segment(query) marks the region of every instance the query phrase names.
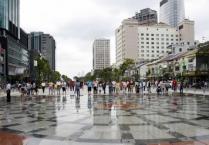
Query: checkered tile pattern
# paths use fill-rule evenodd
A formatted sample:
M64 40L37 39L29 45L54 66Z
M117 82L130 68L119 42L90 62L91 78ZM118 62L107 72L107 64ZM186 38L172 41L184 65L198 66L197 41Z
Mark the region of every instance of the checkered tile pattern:
M23 143L29 145L129 145L156 144L163 143L168 144L172 143L179 144L183 142L183 144L193 143L202 144L209 144L209 97L203 96L182 97L174 96L154 96L149 97L145 95L144 96L122 94L117 96L99 95L91 96L85 95L78 99L75 97L70 96L62 97L33 97L22 103L19 98L13 98L12 104L7 104L4 99L0 101L0 132L6 133L7 132L25 136L26 138Z

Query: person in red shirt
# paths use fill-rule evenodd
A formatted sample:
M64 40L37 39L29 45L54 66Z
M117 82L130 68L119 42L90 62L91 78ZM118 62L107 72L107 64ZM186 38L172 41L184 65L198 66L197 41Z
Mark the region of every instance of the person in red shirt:
M172 82L172 86L175 93L177 89L177 81L174 79Z

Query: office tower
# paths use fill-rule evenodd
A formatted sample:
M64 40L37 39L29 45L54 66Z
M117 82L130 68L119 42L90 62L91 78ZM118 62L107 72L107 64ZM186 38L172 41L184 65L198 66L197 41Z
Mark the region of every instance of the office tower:
M174 27L177 27L179 23L183 21L185 17L185 11L184 4L184 0L161 0L160 3L160 22L162 22Z
M130 59L137 60L138 56L138 46L137 48L138 40L138 31L137 29L139 25L138 21L136 19L130 18L131 19L127 19L123 20L122 24L118 29L117 28L115 32L116 46L116 66L117 66L121 65L124 61L126 59Z
M29 62L28 43L28 37L27 33L25 33L23 29L20 28L20 17L19 10L20 12L19 0L0 0L0 32L1 54L1 61L2 65L0 65L0 72L1 76L0 77L0 81L4 82L8 80L17 80L17 76L21 75L25 77L28 77Z
M140 10L140 13L136 13L136 14L133 18L138 20L139 24L142 25L150 25L157 24L158 22L158 18L157 11L153 10L149 8L144 9Z
M30 67L31 71L33 70L34 66L33 67L34 59L36 59L38 55L40 55L47 60L49 64L51 69L54 71L56 70L56 63L55 65L56 59L56 43L53 37L49 34L45 34L42 32L33 32L29 34L29 49L31 53L31 62Z
M96 39L93 44L93 70L99 70L110 67L110 40L108 39Z
M163 56L167 55L167 52L168 54L170 50L167 47L167 46L175 44L179 44L179 33L176 29L176 28L169 26L170 25L159 23L161 24L150 26L139 26L138 29L138 42L139 40L138 47L138 61L144 61L158 59Z
M14 35L19 38L20 38L20 4L19 0L0 0L0 28L1 28L5 29L9 31Z

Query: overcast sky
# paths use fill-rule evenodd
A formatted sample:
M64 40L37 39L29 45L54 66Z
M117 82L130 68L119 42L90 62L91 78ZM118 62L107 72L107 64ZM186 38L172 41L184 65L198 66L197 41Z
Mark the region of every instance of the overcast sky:
M56 69L62 73L71 77L78 75L82 75L88 72L92 69L92 44L95 38L107 38L111 39L111 63L115 62L115 49L114 30L120 25L122 20L132 16L141 9L148 7L159 11L159 0L21 0L21 27L27 31L25 32L38 31L42 31L51 34L55 39L57 44L56 55ZM209 20L208 16L209 12L209 0L185 0L186 12L186 17L192 20L195 20L196 39L202 41L203 35L208 41L209 37Z

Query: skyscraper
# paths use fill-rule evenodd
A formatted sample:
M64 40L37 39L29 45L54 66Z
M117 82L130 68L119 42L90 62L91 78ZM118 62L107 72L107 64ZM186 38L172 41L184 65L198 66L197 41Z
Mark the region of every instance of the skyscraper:
M100 70L105 68L110 67L110 40L106 39L96 39L93 44L93 70Z
M51 69L54 71L55 71L56 67L55 61L56 57L55 58L56 50L56 43L53 37L49 34L45 34L42 32L33 32L29 34L29 49L31 53L31 57L30 62L31 60L30 68L32 72L33 68L33 63L36 56L40 54L47 60L49 64Z
M1 52L1 57L0 74L0 81L15 80L17 75L23 75L24 77L28 77L29 60L28 45L28 37L27 33L25 33L23 29L20 28L20 4L19 0L0 0L0 34Z
M115 32L116 48L116 65L118 66L122 64L125 60L126 59L132 59L137 60L138 56L138 46L137 48L138 40L138 29L139 24L138 20L131 18L129 19L127 19L123 20L122 25L119 26L119 28L117 28Z
M13 33L12 34L19 38L20 38L20 4L19 0L0 0L0 27L9 31Z
M174 27L178 26L178 24L184 20L185 16L184 0L161 0L160 3L160 22L162 22Z

